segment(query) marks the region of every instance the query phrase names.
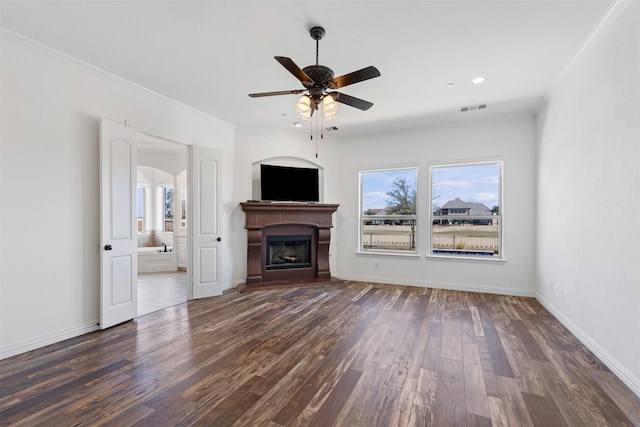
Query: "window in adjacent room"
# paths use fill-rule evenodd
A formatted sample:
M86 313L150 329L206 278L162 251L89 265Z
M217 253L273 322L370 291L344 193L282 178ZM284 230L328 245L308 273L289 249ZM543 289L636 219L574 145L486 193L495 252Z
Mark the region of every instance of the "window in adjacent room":
M162 227L162 232L172 232L174 227L173 228L174 214L174 190L173 185L163 184L165 185L159 185L159 198L161 206L160 213L161 211Z
M492 162L430 166L432 207L431 212L430 254L435 256L460 257L469 257L489 259L502 258L502 162Z
M182 183L181 188L181 206L180 227L182 228L186 228L187 224L187 193L186 185Z
M395 253L417 253L417 247L417 168L396 168L392 169L360 171L360 252Z
M137 204L136 208L137 226L137 233L144 233L144 226L145 198L145 186L141 184L137 184L136 193Z

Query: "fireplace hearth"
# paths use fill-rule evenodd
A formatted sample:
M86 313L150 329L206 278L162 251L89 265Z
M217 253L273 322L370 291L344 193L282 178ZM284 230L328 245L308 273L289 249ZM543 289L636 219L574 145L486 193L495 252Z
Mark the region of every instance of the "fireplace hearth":
M239 289L312 283L333 282L330 271L329 260L330 230L332 226L332 215L340 205L292 203L246 202L240 204L246 216L247 242L247 274L246 283Z

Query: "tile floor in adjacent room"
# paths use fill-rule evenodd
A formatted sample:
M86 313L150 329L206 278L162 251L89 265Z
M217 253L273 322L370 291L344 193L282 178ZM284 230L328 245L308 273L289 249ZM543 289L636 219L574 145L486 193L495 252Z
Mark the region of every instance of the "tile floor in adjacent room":
M162 309L186 302L186 272L182 271L175 271L175 272L141 273L138 276L138 307L137 316L141 316Z

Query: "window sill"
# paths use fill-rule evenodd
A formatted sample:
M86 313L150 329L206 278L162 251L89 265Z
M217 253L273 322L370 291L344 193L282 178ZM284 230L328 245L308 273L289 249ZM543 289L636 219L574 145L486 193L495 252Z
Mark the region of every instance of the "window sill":
M377 256L392 256L397 257L416 258L420 258L420 256L417 252L405 253L394 251L357 251L356 253L357 255L372 256L370 255Z
M485 256L476 256L470 255L466 256L460 255L457 256L453 255L442 255L426 254L425 258L433 260L443 260L466 261L474 261L494 263L503 263L508 260L505 258L497 258Z

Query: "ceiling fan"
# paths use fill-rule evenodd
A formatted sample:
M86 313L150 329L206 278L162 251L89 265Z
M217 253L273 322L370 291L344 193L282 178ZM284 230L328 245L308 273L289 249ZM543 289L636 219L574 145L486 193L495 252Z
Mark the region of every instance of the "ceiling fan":
M367 110L374 104L370 102L333 90L349 85L380 76L380 72L373 65L335 78L334 73L329 67L318 64L319 40L323 38L325 32L324 28L317 26L310 29L310 35L316 42L316 64L301 69L289 58L275 55L275 59L300 81L305 89L257 93L249 94L250 98L294 94L304 94L296 104L296 108L300 118L310 120L314 111L319 109L320 103L326 119L334 117L337 107L336 102L363 110Z

